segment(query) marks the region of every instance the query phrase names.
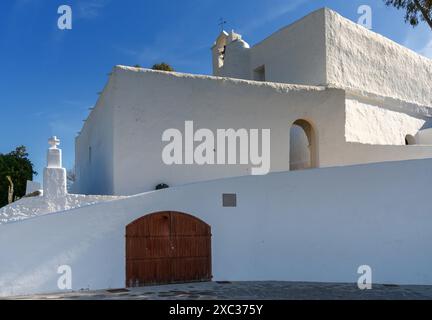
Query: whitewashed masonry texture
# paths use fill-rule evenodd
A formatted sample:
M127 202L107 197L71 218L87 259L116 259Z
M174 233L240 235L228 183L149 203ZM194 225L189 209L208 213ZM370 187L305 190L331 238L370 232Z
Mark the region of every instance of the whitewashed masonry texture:
M193 120L196 127L213 129L222 128L271 128L271 171L276 172L308 167L325 167L385 161L426 158L432 156L432 137L428 132L431 122L432 91L430 85L432 61L348 20L328 9L321 9L278 31L251 48L237 33L222 32L212 48L214 76L208 76L163 72L120 66L115 67L100 98L76 140L76 164L78 180L74 191L81 193L120 195L129 195L151 190L160 182L173 186L192 182L250 174L250 167L245 165L215 166L167 166L162 162L161 155L164 144L160 141L163 131L169 128L183 128L185 120ZM306 140L307 150L299 146Z

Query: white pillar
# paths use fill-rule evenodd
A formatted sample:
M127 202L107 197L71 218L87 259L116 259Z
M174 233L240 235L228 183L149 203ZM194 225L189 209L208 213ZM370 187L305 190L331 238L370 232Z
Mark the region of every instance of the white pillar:
M65 168L62 168L62 156L61 149L56 148L60 144L60 140L54 136L48 140L50 147L47 153L47 166L44 170L44 177L43 188L45 197L51 199L56 199L64 197L67 193L67 183L66 172Z

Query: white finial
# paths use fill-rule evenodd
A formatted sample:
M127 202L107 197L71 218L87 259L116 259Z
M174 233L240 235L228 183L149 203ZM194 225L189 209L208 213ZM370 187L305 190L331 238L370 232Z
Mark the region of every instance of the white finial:
M55 136L51 137L48 141L49 145L50 145L50 149L57 149L57 147L60 143L60 140Z
M57 148L57 147L60 143L60 141L55 135L48 140L48 142L50 146L47 153L47 168L61 168L62 166L62 162L61 149Z
M67 187L66 170L62 166L62 150L58 148L60 141L56 136L52 136L48 141L50 146L47 152L47 165L44 170L43 193L44 197L48 199L58 199L55 201L60 201L59 199L65 200L64 196L67 194Z

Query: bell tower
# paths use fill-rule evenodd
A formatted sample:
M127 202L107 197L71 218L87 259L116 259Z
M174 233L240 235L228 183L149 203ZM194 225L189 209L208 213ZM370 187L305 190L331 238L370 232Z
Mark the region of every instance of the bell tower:
M223 67L224 63L226 49L227 41L229 34L225 31L223 30L217 38L215 43L214 44L211 49L212 51L213 74L213 75L218 76L220 75L220 69Z
M232 31L229 33L222 31L218 37L212 48L213 62L213 75L218 76L229 77L243 79L251 79L250 60L250 47L248 43L243 40L241 35Z

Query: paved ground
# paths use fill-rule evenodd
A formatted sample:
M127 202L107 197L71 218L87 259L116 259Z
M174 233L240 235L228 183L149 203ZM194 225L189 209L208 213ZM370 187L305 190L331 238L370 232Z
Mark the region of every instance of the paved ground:
M432 299L432 286L406 286L384 285L374 285L371 290L359 290L355 284L314 283L294 282L207 282L203 283L182 284L144 287L127 289L121 289L94 291L83 291L60 294L53 294L18 297L14 299L40 299L95 300L120 299L141 300L151 299L166 300L224 299L240 299L244 300L263 299L291 299L295 300L302 299L371 299Z

